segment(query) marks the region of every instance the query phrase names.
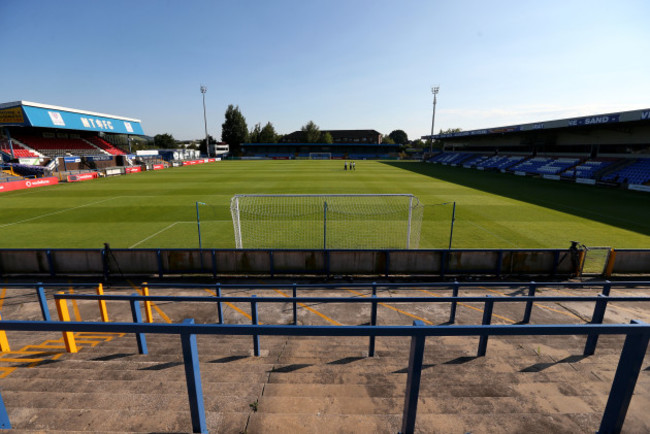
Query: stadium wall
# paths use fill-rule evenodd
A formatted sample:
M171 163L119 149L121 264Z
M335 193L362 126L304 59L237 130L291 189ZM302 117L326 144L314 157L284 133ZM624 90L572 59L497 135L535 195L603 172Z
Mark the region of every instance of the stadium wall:
M576 252L567 249L495 250L258 250L232 249L224 250L198 249L0 249L0 276L17 275L76 276L90 275L117 276L176 276L185 274L220 275L266 275L329 276L333 275L403 276L425 275L439 277L468 275L509 276L527 278L531 276L559 277L574 276L580 273L579 258ZM611 254L602 274L650 275L650 250L619 250Z

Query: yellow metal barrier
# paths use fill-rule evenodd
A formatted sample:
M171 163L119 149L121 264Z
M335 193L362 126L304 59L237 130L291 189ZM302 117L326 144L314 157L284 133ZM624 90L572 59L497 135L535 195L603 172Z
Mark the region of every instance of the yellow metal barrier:
M57 299L55 300L60 322L61 321L70 321L70 318L68 309L67 304L65 299ZM62 332L64 342L67 352L74 353L78 352L73 332ZM64 292L58 292L58 294L64 294Z
M106 305L106 301L104 300L99 300L98 303L101 316L103 322L109 322L109 320ZM97 295L102 295L104 294L103 290L103 286L100 282L97 288Z
M614 265L615 264L616 252L614 248L612 248L609 255L608 260L606 267L605 275L606 277L610 277L613 271Z
M6 333L4 330L0 330L0 351L3 352L11 352L10 347L7 338ZM1 321L1 316L0 319Z
M152 310L150 301L145 301L144 303L146 319L146 322L151 323L153 323ZM146 282L143 283L142 295L147 296L149 296L149 289Z
M576 276L578 277L582 276L582 273L586 255L586 251L584 250L580 250L579 253L577 268L575 271Z

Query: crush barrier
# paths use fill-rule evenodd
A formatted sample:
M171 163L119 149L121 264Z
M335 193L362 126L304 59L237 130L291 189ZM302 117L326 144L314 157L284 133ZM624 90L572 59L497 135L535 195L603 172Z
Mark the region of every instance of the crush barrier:
M298 326L264 325L194 324L192 319L186 319L180 324L104 323L37 321L2 321L2 329L14 331L32 331L156 334L177 334L181 339L193 432L207 432L207 428L198 356L196 335L226 335L320 336L351 337L357 336L410 337L411 343L401 433L413 433L415 429L422 365L426 338L433 336L472 336L486 339L490 336L514 336L625 335L625 340L598 433L617 433L621 431L650 339L650 326L637 320L628 325L621 324L607 325L598 324L576 325L535 325L425 326L421 321L415 321L413 326ZM7 428L12 427L3 404L0 408L0 425Z
M252 336L254 354L259 357L260 335L307 336L369 336L369 356L373 356L375 336L411 336L411 345L402 428L403 433L414 431L425 340L426 336L479 336L478 357L486 356L489 336L585 335L587 339L583 352L585 356L594 354L599 336L603 334L620 334L626 337L613 384L601 423L600 433L620 432L650 338L650 327L637 321L630 325L602 325L607 304L611 302L650 302L650 297L636 296L616 297L609 295L613 286L649 286L650 282L587 282L545 283L529 282L506 283L468 282L408 284L373 283L367 284L329 285L341 289L351 287L372 289L373 293L370 298L296 297L296 291L323 287L328 285L242 285L214 285L216 296L175 296L105 295L101 284L76 284L82 287L95 287L97 295L57 293L54 298L61 321L51 321L44 288L48 286L58 287L74 285L38 284L34 286L43 315L44 322L1 321L2 334L6 330L41 331L59 331L63 333L67 351L77 351L72 332L81 331L135 333L139 353L147 354L146 333L179 334L181 338L194 432L206 432L205 417L195 334L248 335ZM180 324L151 324L151 315L147 314L147 323L143 323L140 302L150 303L156 301L215 303L220 307L222 302L251 302L252 326L223 324L223 315L219 309L219 325L193 325L193 319ZM298 326L296 322L296 305L302 302L337 303L369 303L371 307L370 326ZM421 322L415 322L413 326L377 326L377 305L382 302L399 303L450 303L449 325L426 326ZM527 325L535 302L594 302L594 310L589 324L575 325ZM293 304L294 326L260 326L258 322L257 303L289 303ZM378 287L414 289L425 287L451 287L454 295L450 297L378 297L376 293ZM68 299L97 301L103 322L70 322L66 304ZM521 325L492 326L491 321L494 303L526 303ZM457 296L460 287L474 288L478 286L520 288L527 285L529 295L496 297ZM455 326L455 305L460 302L484 303L484 311L481 325ZM270 289L280 287L293 287L294 297L261 297L221 296L220 290L226 288ZM534 293L540 286L585 287L601 288L601 293L596 296L539 296ZM133 323L109 323L105 302L109 301L129 301L133 318ZM9 419L2 420L4 407L0 404L0 426L10 426ZM211 286L179 284L173 286L188 288L205 288ZM150 286L163 286L164 284L143 285L143 293Z

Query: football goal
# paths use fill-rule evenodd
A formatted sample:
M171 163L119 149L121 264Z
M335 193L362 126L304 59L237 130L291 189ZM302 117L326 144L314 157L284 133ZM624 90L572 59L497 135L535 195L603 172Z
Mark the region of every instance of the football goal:
M313 153L309 153L309 159L316 160L330 160L331 158L331 153L329 152L311 152Z
M237 248L268 249L286 248L311 249L410 249L418 248L422 223L423 207L416 196L409 194L341 194L255 195L243 194L232 197L230 206Z

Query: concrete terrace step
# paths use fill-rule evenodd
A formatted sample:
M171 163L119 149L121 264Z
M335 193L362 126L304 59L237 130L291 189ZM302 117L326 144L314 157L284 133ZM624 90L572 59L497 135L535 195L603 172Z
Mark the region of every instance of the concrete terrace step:
M19 392L5 391L3 396L7 403L6 408L11 409L27 408L32 409L60 409L69 410L78 409L97 410L136 409L144 413L165 409L183 411L189 411L188 394L157 394L148 389L148 394L130 393L122 393L118 392L108 395L101 391L84 393L70 392L60 392L48 394L23 391ZM226 412L245 412L250 410L249 404L258 399L261 388L257 390L251 390L255 393L229 395L210 393L205 393L205 407L211 411Z
M35 409L22 408L9 410L9 416L13 427L19 429L44 430L51 433L51 429L65 431L89 431L93 432L101 430L109 431L148 432L192 432L192 427L189 410L176 411L167 409L152 410L144 412L139 409L126 409L122 408L113 410L85 409L51 409L43 408ZM245 429L250 411L238 413L222 413L208 410L206 412L206 420L211 432L238 433Z
M470 413L465 415L444 415L418 414L415 433L469 433L476 434L509 433L546 434L550 432L557 433L570 433L589 432L593 424L585 423L589 428L584 428L574 421L572 415L519 414L515 417L511 414L495 415ZM348 433L353 434L398 432L401 428L401 415L332 415L328 414L302 415L298 418L293 415L258 413L252 414L248 427L248 433L269 433L306 432L318 434L334 433Z
M12 379L10 375L0 383L3 393L10 390L18 392L27 391L48 393L54 393L59 390L68 391L73 391L77 393L92 393L100 390L105 393L158 394L181 394L186 396L187 390L184 374L177 379L162 378L155 381L141 381L88 380L50 379L31 379L27 381L20 378ZM209 384L204 384L205 393L229 395L250 395L263 388L263 383L245 383L224 381L219 383Z

